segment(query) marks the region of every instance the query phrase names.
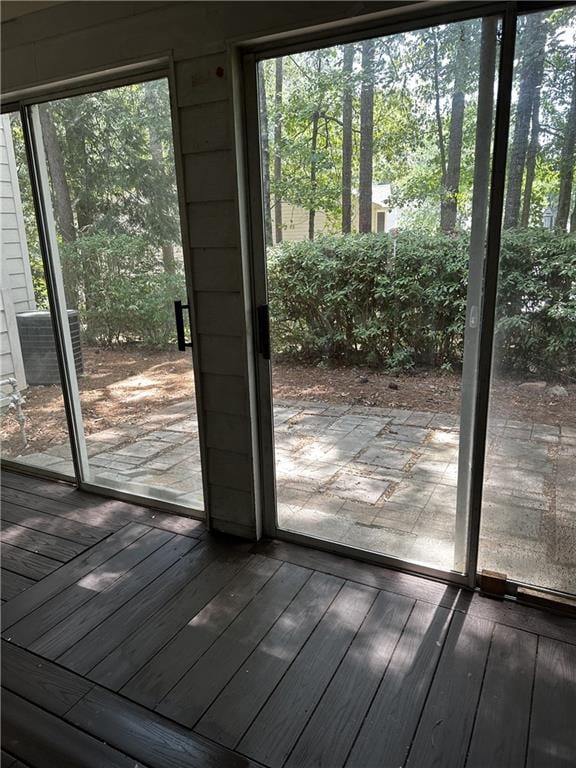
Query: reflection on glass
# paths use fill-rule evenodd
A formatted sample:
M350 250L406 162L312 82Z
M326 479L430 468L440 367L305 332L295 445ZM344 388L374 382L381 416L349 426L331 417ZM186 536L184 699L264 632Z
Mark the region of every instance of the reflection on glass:
M36 467L67 476L74 475L51 314L48 304L45 276L40 253L20 116L17 112L1 115L0 130L1 207L0 214L2 248L0 256L1 272L0 303L0 428L3 458L17 463Z
M573 187L576 132L576 10L568 8L521 17L519 25L501 252L481 533L480 567L506 573L508 578L562 591L575 592L576 542L576 236L576 198Z
M466 540L466 504L458 503L457 492L460 448L460 418L467 304L472 308L465 339L474 355L479 280L468 290L469 276L481 274L484 250L499 21L491 17L291 55L262 62L259 73L263 203L272 340L278 527L449 570L464 568L455 539Z
M167 80L161 79L50 102L37 107L37 126L42 137L56 233L57 254L71 327L80 403L88 460L89 482L179 504L198 510L203 508L202 484L191 356L176 351L174 301L186 299Z

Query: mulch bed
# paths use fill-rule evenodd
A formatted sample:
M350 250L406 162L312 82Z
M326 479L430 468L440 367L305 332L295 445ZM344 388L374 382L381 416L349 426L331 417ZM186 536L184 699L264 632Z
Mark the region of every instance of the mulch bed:
M187 400L195 393L192 366L188 355L172 351L147 350L136 346L130 347L83 350L85 374L79 379L85 430L87 435L119 425L144 423L147 415L169 405ZM360 367L340 367L328 368L283 362L274 364L273 377L274 395L278 398L324 401L331 403L397 408L457 414L460 404L460 375L423 371L412 374L392 375ZM493 412L521 420L532 419L538 422L576 425L576 385L567 386L568 397L552 397L547 390L535 391L519 388L519 381L498 382L492 400ZM27 452L41 451L67 440L67 429L63 403L59 386L31 387L25 394L29 444ZM5 456L20 452L20 441L18 426L14 416L2 416L0 432Z

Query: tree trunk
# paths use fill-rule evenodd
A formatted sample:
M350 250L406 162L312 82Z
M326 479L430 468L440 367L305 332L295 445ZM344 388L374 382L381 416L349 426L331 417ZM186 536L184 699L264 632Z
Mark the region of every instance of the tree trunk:
M342 109L342 185L341 189L342 211L342 233L350 233L352 226L352 165L353 143L352 135L353 115L353 89L352 80L355 49L354 44L344 45L343 66L342 70L343 78Z
M457 199L460 182L463 130L465 103L464 89L465 85L466 59L468 55L468 39L462 27L460 34L454 66L454 88L452 98L448 150L445 181L441 202L440 219L440 227L443 232L453 232L456 226L457 214Z
M576 233L576 202L573 209L570 220L570 233Z
M444 190L446 186L446 175L447 171L446 166L445 143L444 139L440 100L439 66L438 40L436 28L432 29L433 73L435 94L435 114L437 127L441 172L441 189Z
M74 242L77 236L70 192L66 176L62 150L53 119L49 107L42 104L39 108L39 115L48 167L52 184L55 217L59 232L64 242Z
M519 223L522 194L522 185L526 163L531 119L533 113L534 99L537 88L539 59L545 41L544 37L545 33L540 14L533 14L528 16L526 21L525 42L519 76L518 99L515 115L515 124L508 167L507 190L505 205L503 227L508 228L517 227Z
M312 123L311 155L310 166L310 196L311 202L309 210L308 236L310 240L314 240L315 232L315 213L316 213L314 200L317 187L317 160L316 156L318 140L319 124L319 120L320 116L318 110L313 114Z
M275 114L274 137L274 176L273 180L274 194L275 228L275 243L283 241L282 195L281 192L282 170L281 143L282 143L282 108L283 86L283 58L279 56L276 60L275 81Z
M559 171L560 179L558 205L555 227L558 231L566 231L570 213L574 168L574 160L576 140L576 67L575 69L572 84L571 102L567 118L562 149L561 153Z
M161 139L158 133L156 125L153 118L156 108L154 101L154 89L155 83L144 83L144 93L148 108L148 115L150 119L147 126L151 157L159 175L164 175L164 170L165 162ZM161 244L162 261L164 270L167 274L175 274L176 268L173 243L168 241ZM155 191L151 195L151 203L156 208L157 214L162 217L167 217L171 214L166 210L165 199Z
M360 102L360 148L359 171L359 231L364 234L372 231L372 194L373 172L373 111L374 89L374 40L368 40L362 42L362 78Z
M259 86L260 129L262 162L263 209L264 222L266 245L272 245L273 241L272 231L271 208L270 181L269 137L268 130L268 117L264 78L263 76Z
M522 208L520 219L520 226L525 227L529 227L530 211L536 167L536 162L539 151L540 117L540 93L544 70L544 47L542 47L538 54L538 61L535 65L535 88L532 108L530 140L527 152L526 161L526 174L523 197Z

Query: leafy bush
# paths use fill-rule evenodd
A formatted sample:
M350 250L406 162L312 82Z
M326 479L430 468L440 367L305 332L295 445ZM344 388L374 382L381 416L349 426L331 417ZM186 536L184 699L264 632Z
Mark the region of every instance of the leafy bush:
M392 370L407 370L415 366L456 367L462 363L468 260L468 234L462 233L451 235L421 231L404 231L395 238L388 234L329 236L310 241L282 243L269 251L268 266L274 349L277 355L317 362L331 360L376 365ZM496 338L497 359L501 367L530 373L542 366L565 372L576 372L576 237L539 230L511 230L503 233Z
M139 341L151 346L162 346L174 339L173 302L175 298L187 296L183 271L167 274L155 250L140 237L99 233L82 237L62 248L62 266L68 307L79 309L85 342L92 344L110 344L114 342Z
M551 372L576 376L576 236L542 230L517 229L503 232L495 339L496 363L500 369L543 374Z
M323 237L311 242L285 242L271 250L268 265L271 311L273 315L274 347L277 353L308 359L332 359L383 366L396 370L409 368L415 365L440 365L445 362L457 363L461 358L466 285L467 242L464 236L424 235L418 232L403 232L393 241L392 236L379 234L333 236Z

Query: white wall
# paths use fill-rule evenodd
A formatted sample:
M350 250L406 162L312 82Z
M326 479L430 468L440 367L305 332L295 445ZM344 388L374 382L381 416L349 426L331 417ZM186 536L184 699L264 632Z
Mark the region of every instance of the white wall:
M35 308L35 303L17 173L8 115L2 115L0 121L0 214L1 248L0 258L1 274L0 299L0 378L15 377L20 389L25 389L26 384L15 314Z
M398 3L318 2L151 2L70 2L2 23L2 84L4 93L170 53L175 59L176 93L190 245L189 259L193 276L193 299L198 336L197 351L201 376L201 412L207 443L208 502L214 528L249 536L256 535L258 509L254 447L255 414L251 413L249 391L251 361L248 354L249 300L243 284L229 49L229 42L293 30L391 7Z

